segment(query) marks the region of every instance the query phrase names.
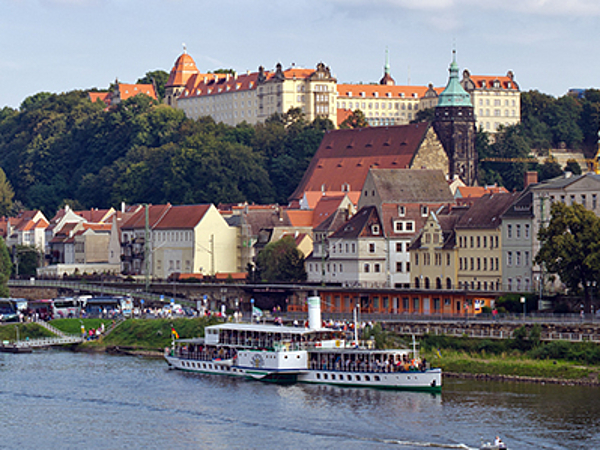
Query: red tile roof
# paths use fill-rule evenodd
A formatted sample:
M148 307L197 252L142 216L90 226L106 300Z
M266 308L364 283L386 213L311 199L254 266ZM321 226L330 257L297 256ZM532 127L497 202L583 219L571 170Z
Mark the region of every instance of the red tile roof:
M191 56L185 52L179 56L170 72L169 78L165 86L165 87L184 86L192 75L199 73L195 62Z
M313 220L314 214L313 210L293 210L287 209L286 212L292 226L297 227L313 227Z
M381 98L412 98L416 100L424 96L429 88L428 86L410 86L388 85L384 85L346 84L337 84L338 100L347 100L351 99L358 100L362 98L368 99ZM436 92L440 93L444 90L444 86L440 88L434 88Z
M118 86L120 98L122 101L135 96L139 94L145 94L156 100L157 96L153 84L127 84L119 83Z
M174 206L169 204L165 205L149 205L149 227L152 229L190 229L195 227L202 219L211 205L188 205ZM121 226L121 230L127 230L145 228L145 207L137 212Z
M295 192L290 196L290 200L300 199L306 191L320 191L323 187L327 191L341 191L346 184L349 191L361 191L370 168L410 168L411 163L421 144L430 125L425 123L407 125L338 130L334 130L327 132Z

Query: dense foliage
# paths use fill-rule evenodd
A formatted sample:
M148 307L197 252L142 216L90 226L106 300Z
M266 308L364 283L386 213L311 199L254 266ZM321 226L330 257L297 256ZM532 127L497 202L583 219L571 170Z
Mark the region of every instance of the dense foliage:
M522 92L521 97L521 124L502 128L497 134L493 143L490 142L488 134L479 129L476 143L480 160L488 158L505 158L514 160L510 162L486 161L481 162L479 170L479 180L481 184L489 184L498 183L510 190L522 189L525 170L534 170L538 171L540 181L558 176L566 169L561 167L554 161L550 160L542 164L534 164L523 161L533 154L543 156L548 154L548 150L565 148L583 151L587 158L595 156L597 149L598 133L600 126L600 90L588 89L580 97L566 96L557 98L535 91ZM574 173L580 172L581 168L573 160L565 168Z
M263 250L261 250L256 259L256 263L255 272L251 273L251 281L277 282L301 282L306 280L307 276L304 265L304 256L297 247L294 238L288 235L277 241L267 244Z
M273 116L263 124L252 126L244 122L234 127L216 123L211 118L187 119L182 111L158 103L143 94L133 97L106 111L103 103L92 103L85 92L73 91L65 94L40 93L24 100L19 110L5 108L0 111L0 164L14 190L15 199L28 208L36 208L51 216L65 203L81 208L118 206L120 202L135 203L141 202L182 204L231 202L284 203L297 185L322 139L325 130L332 128L331 122L319 119L309 124L300 110L291 110L286 114ZM158 71L149 73L141 81L158 83L164 75Z
M552 205L551 214L551 219L548 225L540 229L538 236L541 246L535 260L537 264L544 264L549 273L559 275L562 282L567 285L571 293L585 292L586 310L591 311L590 283L600 279L600 243L598 239L600 232L600 218L593 212L588 210L582 205L578 203L568 206L561 202L556 202Z
M577 343L562 341L540 342L541 329L538 324L531 326L523 326L515 330L512 339L476 339L465 337L454 337L443 335L427 335L421 341L422 349L429 351L440 352L443 358L444 350L459 351L474 355L479 354L502 355L515 352L532 359L546 360L551 359L576 362L594 365L600 365L600 347L596 344L587 342Z

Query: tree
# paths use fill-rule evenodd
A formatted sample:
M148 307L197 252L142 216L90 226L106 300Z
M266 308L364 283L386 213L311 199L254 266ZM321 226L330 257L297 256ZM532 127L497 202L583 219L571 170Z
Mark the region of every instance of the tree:
M6 178L5 172L0 168L0 216L8 216L12 208L12 200L14 196L14 192L10 183Z
M555 178L562 175L563 171L557 161L553 159L547 159L542 165L538 166L538 171L539 181L543 181L549 179Z
M137 80L136 84L152 84L154 85L159 102L164 98L165 90L165 86L167 82L170 74L163 70L156 70L145 73L147 74L144 77Z
M590 310L590 288L587 284L600 279L600 243L598 239L600 232L600 218L580 204L576 203L570 206L557 202L552 205L551 211L552 217L548 226L541 228L538 235L541 245L539 252L535 259L537 264L544 264L548 272L559 275L562 282L574 293L583 290L587 310Z
M578 162L572 159L571 159L569 160L568 160L564 169L564 170L572 173L575 175L580 175L582 174L582 170Z
M37 249L33 246L19 245L15 247L16 257L16 275L23 276L36 276L36 269L38 268L41 256Z
M258 255L256 261L256 268L260 280L268 282L300 282L305 281L307 276L304 266L304 257L298 249L292 236L286 236L275 242L269 243Z
M422 109L418 111L415 115L415 118L409 123L431 122L433 122L435 118L435 108L425 108L427 109Z
M0 237L0 297L6 298L11 296L7 284L9 278L12 270L12 266L9 253L5 243L4 239Z
M369 126L369 125L364 114L360 109L355 109L340 125L340 129L345 129L364 128Z

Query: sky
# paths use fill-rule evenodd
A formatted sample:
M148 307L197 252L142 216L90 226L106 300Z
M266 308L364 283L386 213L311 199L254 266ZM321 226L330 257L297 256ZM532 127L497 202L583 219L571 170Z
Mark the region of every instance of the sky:
M445 85L454 47L461 72L466 68L474 75L504 75L511 69L522 91L535 90L555 96L562 96L571 88L600 87L600 0L211 0L0 0L0 107L18 108L24 99L39 92L57 93L94 88L105 89L116 79L124 83L134 83L148 72L159 69L169 71L185 46L202 72L229 67L239 72L256 71L260 65L271 71L279 61L286 68L292 65L314 69L320 61L326 64L340 83L377 83L383 74L387 48L392 75L398 85Z

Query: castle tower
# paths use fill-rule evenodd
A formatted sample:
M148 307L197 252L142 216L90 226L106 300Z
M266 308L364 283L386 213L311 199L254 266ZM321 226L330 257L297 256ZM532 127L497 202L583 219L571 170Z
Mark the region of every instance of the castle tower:
M169 78L165 86L165 94L164 103L174 107L176 106L177 98L186 86L188 80L194 75L200 74L192 57L187 52L184 44L184 52L177 59L173 67L170 72Z
M435 109L435 118L433 122L433 126L449 158L449 174L451 179L458 175L469 187L477 184L477 169L478 157L475 147L475 141L476 131L474 109L471 100L470 94L466 92L459 82L455 51L453 51L453 59L449 69L449 78L446 88L439 96L438 103Z

